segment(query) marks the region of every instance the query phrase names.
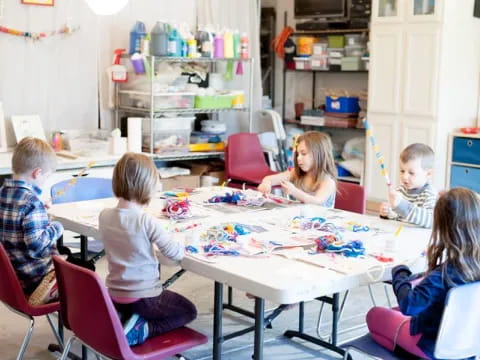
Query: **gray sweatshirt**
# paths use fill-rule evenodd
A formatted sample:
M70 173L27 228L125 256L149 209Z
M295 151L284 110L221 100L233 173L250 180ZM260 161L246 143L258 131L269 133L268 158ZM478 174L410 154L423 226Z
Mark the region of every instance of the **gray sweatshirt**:
M402 194L402 199L398 206L393 209L398 216L398 220L414 224L426 228L431 228L433 220L433 212L437 199L437 193L431 185L428 183L421 188L408 190L401 186L396 190Z
M158 296L162 291L162 285L160 280L159 263L155 255L154 244L163 255L169 259L179 261L184 257L184 246L180 242L174 241L161 224L156 218L140 209L128 209L112 208L103 210L99 216L99 224L100 236L105 248L106 256L108 263L108 274L105 282L111 296L143 298Z

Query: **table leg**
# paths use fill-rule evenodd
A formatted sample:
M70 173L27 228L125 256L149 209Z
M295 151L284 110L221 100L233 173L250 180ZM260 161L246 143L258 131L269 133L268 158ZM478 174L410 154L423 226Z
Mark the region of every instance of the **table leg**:
M303 301L299 303L299 330L297 330L301 333L303 333L304 329L304 310L305 304Z
M88 259L88 237L83 235L80 235L80 248L81 260L83 261L87 261Z
M332 310L332 335L331 333L332 339L332 345L336 346L337 344L338 329L339 315L339 293L335 293L334 295L333 293Z
M213 345L213 360L220 360L222 355L222 345L223 341L222 332L222 315L223 310L222 306L223 300L223 284L215 281L214 294L214 322Z
M255 297L255 328L254 351L254 360L263 360L263 352L264 330L264 320L265 300L261 298Z

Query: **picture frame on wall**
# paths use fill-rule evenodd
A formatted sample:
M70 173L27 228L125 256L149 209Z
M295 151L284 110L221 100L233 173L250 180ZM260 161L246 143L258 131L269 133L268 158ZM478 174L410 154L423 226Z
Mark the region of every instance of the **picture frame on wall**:
M22 4L31 5L52 6L54 6L54 0L21 0L21 2Z
M0 102L0 152L7 152L7 148L6 131L5 121L3 107L2 102Z

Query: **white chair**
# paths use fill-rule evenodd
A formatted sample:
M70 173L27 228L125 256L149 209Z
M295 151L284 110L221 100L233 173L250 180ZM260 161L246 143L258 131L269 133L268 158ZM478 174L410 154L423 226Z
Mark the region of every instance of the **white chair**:
M480 332L480 307L477 305L480 298L480 281L455 287L448 292L445 303L445 308L442 317L434 351L435 358L440 359L462 359L480 356L480 341L478 341L478 335ZM354 349L375 359L396 359L393 353L389 352L373 341L369 334L342 345L346 350L344 359L351 358L355 359L351 350ZM392 356L379 355L378 350L386 352Z

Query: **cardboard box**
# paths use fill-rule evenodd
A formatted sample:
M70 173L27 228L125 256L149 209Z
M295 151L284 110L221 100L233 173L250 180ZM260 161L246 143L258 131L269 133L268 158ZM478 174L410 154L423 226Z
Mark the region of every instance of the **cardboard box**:
M210 171L212 172L208 172L207 175L219 179L218 184L218 185L222 185L225 181L225 172L223 171Z
M200 175L189 175L187 176L178 176L164 179L160 179L162 186L162 191L170 190L176 188L196 188L200 187Z

